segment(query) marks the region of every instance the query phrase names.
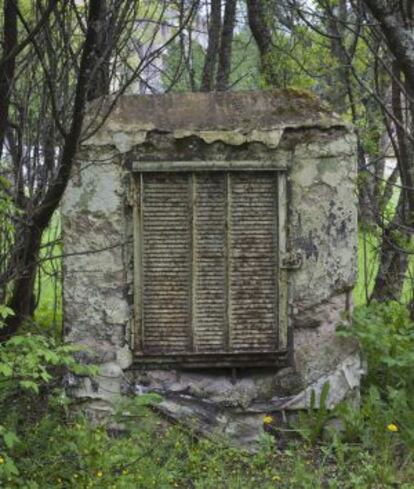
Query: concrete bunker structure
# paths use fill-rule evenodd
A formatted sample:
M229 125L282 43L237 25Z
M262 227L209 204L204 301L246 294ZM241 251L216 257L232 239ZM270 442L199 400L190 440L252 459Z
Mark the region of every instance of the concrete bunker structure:
M246 443L258 437L264 414L294 411L308 406L312 390L318 395L326 381L330 384L328 403L331 407L349 396L358 396L361 370L359 351L353 340L339 337L334 333L344 314L350 311L356 274L357 234L355 137L352 130L311 95L291 90L218 93L192 93L121 97L95 133L82 146L61 208L64 243L64 334L68 341L84 344L89 350L84 359L102 365L98 379L77 379L72 388L76 396L88 399L91 410L106 412L117 396L154 391L165 396L161 408L173 417L196 422L198 430L222 433Z

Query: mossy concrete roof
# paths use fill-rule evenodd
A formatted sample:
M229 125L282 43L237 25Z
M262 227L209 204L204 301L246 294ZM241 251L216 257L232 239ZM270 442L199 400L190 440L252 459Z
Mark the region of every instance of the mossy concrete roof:
M178 139L194 135L209 143L220 140L230 145L239 145L245 142L260 142L274 148L278 146L281 136L286 128L345 128L346 124L314 95L309 92L290 89L274 90L227 92L200 92L172 93L157 95L125 95L118 98L109 116L94 137L84 144L102 144L113 141L121 152L128 150L131 146L145 142L148 132L153 131L165 132ZM103 110L114 102L113 96L93 103L88 116L93 117L97 109Z
M248 131L255 129L269 129L286 125L316 124L341 124L341 120L336 116L315 96L309 92L290 89L278 90L231 92L199 92L173 93L158 95L132 95L120 97L111 118L124 123L141 121L146 125L150 125L155 129L170 132L179 129L187 129L196 131L215 130L229 130L244 129Z

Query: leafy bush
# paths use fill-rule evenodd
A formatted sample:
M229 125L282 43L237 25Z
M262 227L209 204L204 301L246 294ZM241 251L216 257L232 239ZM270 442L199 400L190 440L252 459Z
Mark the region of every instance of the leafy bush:
M398 438L414 450L414 324L406 307L396 302L380 303L373 302L370 306L357 308L354 314L354 320L351 328L340 332L343 336L353 335L358 339L367 362L368 370L363 387L363 403L360 411L352 412L352 408L348 406L340 408L346 422L347 430L355 436L358 431L367 444L378 446L390 444L390 433L386 433L388 426L392 434L398 432Z
M408 308L396 302L378 303L374 302L369 307L360 307L355 310L353 324L350 330L341 332L345 335L354 335L359 341L369 366L365 384L375 385L382 391L392 388L401 388L412 389L414 385L414 323L410 318Z
M86 375L96 374L96 368L78 364L72 354L80 349L70 345L59 345L52 339L38 335L34 336L28 335L16 335L0 345L0 411L2 415L0 427L0 483L5 480L9 482L20 473L14 453L15 449L24 444L25 429L49 408L49 399L60 398L62 404L66 398L57 381L59 369L69 370L77 374ZM3 319L12 312L3 306L0 310Z

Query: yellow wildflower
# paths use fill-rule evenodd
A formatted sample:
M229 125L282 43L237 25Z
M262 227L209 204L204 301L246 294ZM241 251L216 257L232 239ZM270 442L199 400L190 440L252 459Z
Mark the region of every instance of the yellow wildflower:
M272 477L272 481L280 481L281 479L281 477L277 475L275 475Z
M4 458L0 456L0 465L5 463L5 459Z
M96 475L99 479L100 478L103 476L103 472L102 471L98 471Z
M266 424L271 424L273 421L273 417L269 415L266 415L263 419L263 423Z
M392 432L396 432L400 430L399 429L397 425L393 423L389 423L387 427L388 431Z

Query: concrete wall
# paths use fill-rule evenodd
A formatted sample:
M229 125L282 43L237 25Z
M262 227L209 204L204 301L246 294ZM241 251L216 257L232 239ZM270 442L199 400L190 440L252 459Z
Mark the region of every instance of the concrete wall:
M154 389L166 396L162 408L175 417L195 420L197 427L209 432L216 430L246 442L257 437L264 413L300 409L307 405L312 390L318 393L326 381L330 383L329 406L347 397L358 395L361 367L357 346L353 341L335 336L335 330L343 313L351 308L351 292L356 276L357 234L355 183L356 173L355 138L350 130L336 121L317 125L314 121L280 127L276 130L243 134L221 130L208 134L195 131L161 132L156 129L131 130L129 125L120 126L119 121L109 118L103 129L83 146L62 206L62 222L64 237L64 325L66 340L84 344L89 348L83 359L102 365L101 374L95 381L74 379L74 390L77 396L93 400L90 405L96 410L106 410L116 396L126 392L139 394ZM180 372L160 370L142 371L134 369L129 344L132 315L132 212L130 198L130 166L139 159L162 160L271 160L288 166L288 198L289 205L288 248L303 254L303 265L289 272L290 321L294 344L292 365L281 370L242 370L234 380L229 372Z

